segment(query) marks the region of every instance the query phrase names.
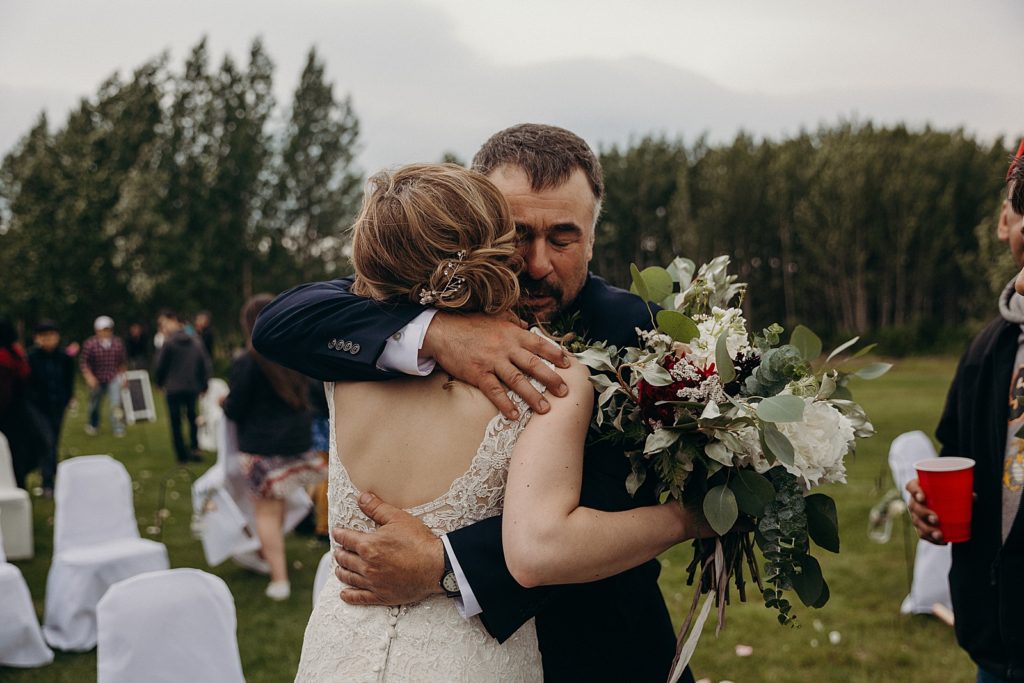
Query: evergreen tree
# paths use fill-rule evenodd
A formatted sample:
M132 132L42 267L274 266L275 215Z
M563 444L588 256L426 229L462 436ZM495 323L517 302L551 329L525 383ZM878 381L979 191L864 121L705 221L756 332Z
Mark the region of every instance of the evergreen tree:
M336 273L344 263L343 249L347 242L345 232L358 206L362 177L354 165L359 128L349 97L339 101L334 97L332 84L325 81L323 65L312 48L295 92L278 165L277 225L281 245L293 260L303 282Z

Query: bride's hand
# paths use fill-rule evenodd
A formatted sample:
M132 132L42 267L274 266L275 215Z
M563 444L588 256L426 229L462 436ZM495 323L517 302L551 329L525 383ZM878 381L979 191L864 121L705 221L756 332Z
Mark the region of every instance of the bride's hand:
M555 395L564 396L568 390L562 378L541 361L545 359L562 368L569 367L569 359L561 348L524 329L520 322L483 315L467 315L438 312L428 327L422 349L423 356L432 358L451 375L481 390L505 417L514 419L516 411L506 392L510 389L520 396L537 413L547 413L550 404L530 384L528 377L536 378Z
M350 604L375 605L397 605L415 602L442 591L438 583L444 571L443 546L440 538L436 536L417 518L369 493L363 493L359 500L359 504L364 513L380 526L374 533L365 533L339 527L335 528L332 534L339 548L334 551L337 578L349 586L341 592L341 599Z

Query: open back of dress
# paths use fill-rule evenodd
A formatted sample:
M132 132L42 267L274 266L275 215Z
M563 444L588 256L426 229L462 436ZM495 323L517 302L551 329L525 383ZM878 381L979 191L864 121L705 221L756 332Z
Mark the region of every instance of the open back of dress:
M319 595L306 630L297 682L354 681L364 682L433 681L541 681L543 676L533 621L529 622L502 645L489 636L478 618L463 619L454 601L439 594L418 603L397 607L349 606L338 597L344 586L332 572ZM438 536L501 513L509 462L515 444L531 415L528 406L517 396L509 392L521 415L518 420L507 420L498 414L488 423L481 442L467 470L454 480L444 494L429 502L407 509ZM330 527L341 526L370 533L377 527L357 506L359 493L339 458L335 427L334 400L328 401L331 412L329 488L328 494ZM327 394L333 399L334 385L326 385Z

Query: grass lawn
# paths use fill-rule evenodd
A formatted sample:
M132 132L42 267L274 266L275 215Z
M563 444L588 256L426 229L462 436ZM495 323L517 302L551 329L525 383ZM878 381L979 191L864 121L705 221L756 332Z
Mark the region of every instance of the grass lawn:
M931 617L902 617L897 610L909 587L904 522L899 520L890 543L881 546L866 538L868 510L891 485L886 462L889 441L901 432L916 429L933 431L954 367L953 358L902 360L888 376L873 382L859 382L854 392L867 408L880 434L864 444L849 467L849 484L829 491L837 500L842 534L842 554L819 553L833 598L822 611L797 606L799 628L781 627L753 595L751 603L731 605L725 631L716 639L711 618L692 663L698 676L741 683L768 681L912 681L952 683L973 680L973 666L955 642L952 630ZM132 426L124 439L111 438L108 427L94 438L83 434L84 407L67 416L61 457L109 452L126 464L135 481L135 506L140 528L145 536L158 511L161 487L166 484L168 516L160 539L168 546L172 567L199 567L222 577L233 592L238 616L238 638L244 672L249 683L291 681L297 665L304 627L311 610L313 576L327 544L308 537L290 536L287 543L293 594L286 603L273 603L262 595L267 579L226 563L212 570L205 565L200 545L190 534L190 478L174 466L162 398L157 398L160 422ZM52 544L53 502L33 497L37 558L16 563L26 578L40 617ZM0 681L81 682L95 680L96 651L85 653L58 653L52 666L31 670L0 669ZM677 626L689 605L692 588L685 585L684 569L691 553L686 545L663 555L662 586ZM737 643L753 646L753 655L741 658L733 652ZM837 645L829 643L832 630L841 636ZM197 476L206 465L191 469Z

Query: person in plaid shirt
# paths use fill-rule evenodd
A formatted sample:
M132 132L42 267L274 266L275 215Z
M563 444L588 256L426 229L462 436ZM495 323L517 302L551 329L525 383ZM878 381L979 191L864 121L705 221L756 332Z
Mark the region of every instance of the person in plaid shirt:
M95 435L99 426L100 406L103 394L107 393L110 410L112 431L116 437L124 437L124 427L121 417L121 376L125 369L126 359L125 348L121 339L113 334L114 321L108 316L103 315L96 318L94 325L95 335L86 340L79 357L80 368L90 390L89 407L89 421L85 428L86 434Z

